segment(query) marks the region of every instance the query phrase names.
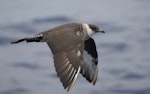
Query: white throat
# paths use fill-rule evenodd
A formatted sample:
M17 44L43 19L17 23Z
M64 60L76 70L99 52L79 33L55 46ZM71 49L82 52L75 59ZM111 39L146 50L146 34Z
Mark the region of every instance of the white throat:
M89 37L93 35L94 34L94 30L93 32L91 28L90 28L88 24L82 24L84 29L84 31Z

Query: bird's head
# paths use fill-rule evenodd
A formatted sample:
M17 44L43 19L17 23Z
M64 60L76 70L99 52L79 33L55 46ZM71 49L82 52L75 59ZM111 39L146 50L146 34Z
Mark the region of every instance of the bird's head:
M83 28L84 28L86 32L89 37L91 36L95 33L102 32L100 33L105 33L104 30L103 30L96 25L92 24L83 24Z
M105 33L104 30L103 30L96 25L92 24L88 24L89 28L94 32L97 33L98 32Z

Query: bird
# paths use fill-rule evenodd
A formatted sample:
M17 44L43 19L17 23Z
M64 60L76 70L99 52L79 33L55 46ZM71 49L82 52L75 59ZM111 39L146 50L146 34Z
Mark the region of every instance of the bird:
M50 48L53 55L55 69L57 73L57 78L58 76L65 90L66 88L68 93L76 81L78 77L79 74L83 74L82 75L86 80L94 85L96 84L98 76L98 54L96 49L96 45L94 40L91 36L96 33L101 32L101 33L105 33L103 29L99 28L98 26L94 24L80 23L67 23L62 25L61 25L48 30L42 32L37 34L36 35L31 37L27 37L20 39L16 41L11 42L11 44L14 44L19 43L23 41L26 41L27 43L32 42L46 42L49 47Z

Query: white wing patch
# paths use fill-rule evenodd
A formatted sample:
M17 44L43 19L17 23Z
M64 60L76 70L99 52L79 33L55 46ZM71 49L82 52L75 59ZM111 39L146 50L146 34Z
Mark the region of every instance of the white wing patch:
M76 34L78 36L80 36L80 31L77 31Z
M81 53L79 49L77 52L77 56L81 56Z

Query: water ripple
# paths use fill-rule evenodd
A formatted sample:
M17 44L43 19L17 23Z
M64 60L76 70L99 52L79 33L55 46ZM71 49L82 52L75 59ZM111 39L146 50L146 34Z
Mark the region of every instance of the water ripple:
M0 94L19 94L28 93L30 91L24 88L17 88L15 89L10 89L5 91L1 91Z

